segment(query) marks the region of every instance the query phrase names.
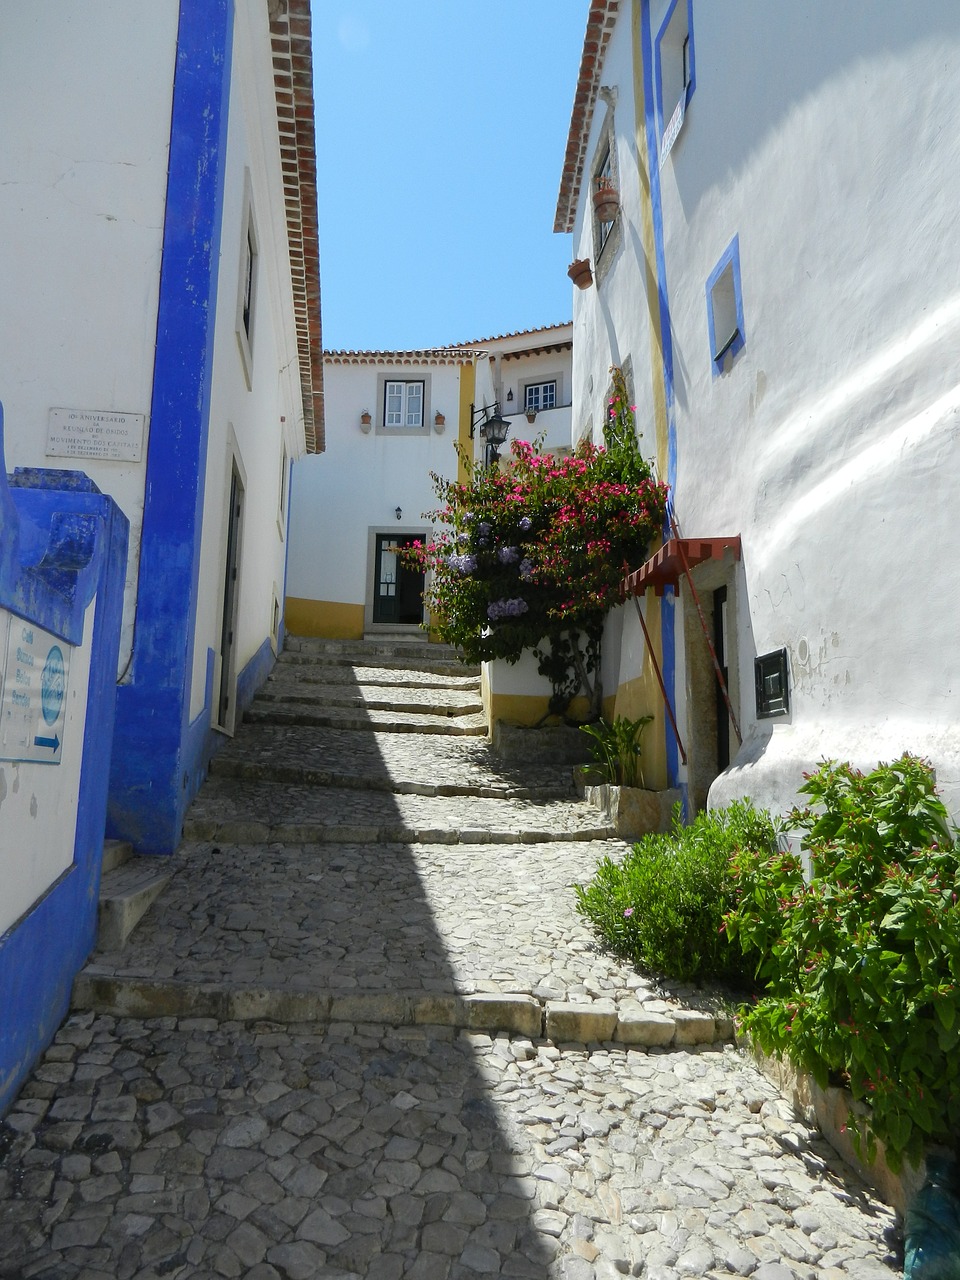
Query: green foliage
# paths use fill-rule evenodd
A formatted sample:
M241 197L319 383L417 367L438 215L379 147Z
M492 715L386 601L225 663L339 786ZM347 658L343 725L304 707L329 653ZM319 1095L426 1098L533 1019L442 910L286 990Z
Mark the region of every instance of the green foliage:
M723 917L733 904L733 885L730 869L732 855L748 850L758 857L774 852L777 832L769 815L754 809L748 800L735 803L725 810L702 812L686 828L682 823L678 805L670 833L646 835L619 863L605 857L598 865L596 876L587 887L576 885L577 906L609 949L636 964L679 979L731 975L738 971L740 961L737 951L729 946L723 931Z
M440 529L432 541L415 547L407 556L431 577L426 599L438 637L459 647L469 662L497 659L516 662L525 650L540 646L539 656L553 683L556 698L567 703L599 667L599 636L606 611L618 601L624 564L638 565L664 521L667 487L656 482L638 447L632 407L627 406L622 374L616 369L604 448L583 441L570 457L556 458L523 441L511 442L511 464L504 469L480 467L465 459L469 476L465 484L432 477L441 506L432 514Z
M869 1109L863 1133L855 1135L870 1156L879 1138L893 1167L918 1157L926 1140L955 1143L960 1119L960 862L954 838L929 765L907 754L864 775L845 764L826 762L800 788L815 807L794 811L787 821L804 833L814 877L805 885L795 859L742 857L737 864L739 902L726 920L728 933L739 941L745 957L767 986L764 995L743 1013L743 1022L765 1051L782 1054L823 1083L840 1078Z
M605 781L611 784L629 787L639 787L643 785L641 766L641 748L640 741L644 728L654 719L650 714L633 720L618 715L610 724L603 721L597 723L580 725L581 730L592 738L590 746L591 753L603 770Z

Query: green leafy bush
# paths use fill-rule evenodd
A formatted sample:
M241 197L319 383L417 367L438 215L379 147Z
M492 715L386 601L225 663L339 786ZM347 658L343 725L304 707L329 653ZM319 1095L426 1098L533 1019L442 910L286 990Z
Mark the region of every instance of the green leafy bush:
M907 754L866 774L834 762L824 763L800 789L817 808L793 811L788 821L805 834L814 876L806 885L794 859L746 856L737 861L738 903L727 919L727 930L767 987L762 999L742 1012L743 1024L765 1051L784 1055L824 1085L831 1079L847 1083L854 1097L869 1106L864 1132L856 1135L870 1156L881 1139L892 1167L919 1156L925 1140L955 1143L960 1121L960 866L954 838L929 765Z
M654 719L649 714L633 720L618 715L610 724L603 721L593 724L580 725L581 731L591 737L590 751L604 773L604 781L610 784L628 787L642 787L641 754L640 740L644 729Z
M599 863L594 880L587 886L576 885L577 907L610 950L640 966L683 980L707 976L732 976L742 965L737 950L729 946L722 929L724 915L735 902L730 866L733 853L747 849L759 856L771 854L776 846L776 830L768 814L755 810L748 800L732 804L728 809L699 813L690 826L683 826L678 805L670 833L647 835L618 862L606 857Z

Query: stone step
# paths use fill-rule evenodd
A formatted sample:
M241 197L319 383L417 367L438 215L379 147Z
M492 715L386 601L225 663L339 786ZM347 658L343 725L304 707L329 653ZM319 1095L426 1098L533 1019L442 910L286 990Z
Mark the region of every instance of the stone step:
M129 860L133 854L133 847L131 842L115 839L105 839L103 847L103 854L101 868L102 875L114 870Z
M277 724L340 728L393 733L434 734L449 736L485 736L487 732L486 721L480 716L454 717L412 714L377 710L359 713L346 709L312 710L298 704L259 702L255 701L244 713L244 721L251 724Z
M444 690L457 693L480 692L480 676L462 674L459 668L456 673L427 671L422 668L389 668L351 664L330 664L294 663L280 659L275 667L271 679L310 685L350 688L388 688L422 690Z
M465 697L462 693L435 690L424 696L424 692L406 691L381 692L360 690L346 686L304 685L294 681L270 679L261 689L254 700L254 704L283 703L293 706L305 705L320 708L341 708L403 713L428 716L457 717L482 714L482 701L478 698Z
M409 778L366 773L351 773L337 768L320 768L293 762L280 762L275 759L246 759L221 753L212 759L209 768L209 776L242 779L252 782L269 781L316 787L325 787L433 797L467 797L493 799L513 799L540 802L551 800L577 800L572 781L558 780L549 785L519 785L508 780L471 783L431 783Z
M457 658L445 659L438 657L411 657L380 655L346 655L334 653L316 653L284 650L278 658L278 664L318 670L343 668L360 669L374 668L379 670L401 672L421 672L441 676L478 678L480 671L479 666L461 663Z
M459 659L458 651L453 646L416 639L404 640L396 638L373 639L360 641L334 640L311 637L298 637L288 635L285 639L284 650L291 653L343 656L353 660L369 660L371 656L398 658L405 660L415 660L424 659L431 662L457 663Z
M603 1000L579 1003L543 1001L525 991L466 994L414 991L335 991L265 984L253 986L225 982L205 983L98 973L94 962L78 975L73 988L72 1007L117 1017L209 1017L224 1021L268 1021L280 1023L374 1023L392 1026L431 1025L488 1033L507 1032L564 1043L616 1042L649 1048L681 1047L732 1041L734 1034L733 1020L698 1011L678 1009L668 1014L647 1013L635 1002L619 1005Z
M191 806L184 825L184 839L239 843L327 844L332 843L470 844L537 843L610 839L613 828L590 806L563 798L537 802L499 797L429 796L418 792L398 793L330 787L305 787L294 784L211 776Z
M100 887L97 948L102 951L113 951L122 948L145 913L171 879L172 872L164 859L156 857L132 857L128 855L118 864L103 873Z

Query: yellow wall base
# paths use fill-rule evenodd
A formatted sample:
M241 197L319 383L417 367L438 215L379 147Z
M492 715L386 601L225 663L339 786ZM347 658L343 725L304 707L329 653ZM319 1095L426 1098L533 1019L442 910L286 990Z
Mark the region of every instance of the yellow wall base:
M285 603L285 628L290 633L299 636L332 639L361 639L364 632L364 606L352 604L287 597Z
M514 694L492 694L487 687L485 691L485 701L488 725L492 730L493 723L500 722L527 727L534 725L547 715L549 700L548 696L538 696ZM588 711L588 701L583 697L574 699L567 712L571 719L578 720L585 718Z

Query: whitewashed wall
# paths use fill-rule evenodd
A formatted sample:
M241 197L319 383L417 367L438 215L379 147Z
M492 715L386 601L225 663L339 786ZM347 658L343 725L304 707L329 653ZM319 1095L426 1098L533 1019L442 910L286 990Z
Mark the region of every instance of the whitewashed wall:
M4 301L0 311L0 397L5 404L7 466L45 466L84 470L103 491L113 496L131 523L121 670L131 649L151 393L172 88L178 17L177 0L132 6L124 0L89 0L81 6L64 5L58 0L37 0L28 6L4 6L0 66L6 104L18 103L16 119L6 119L0 129L0 173L17 176L17 181L0 181L0 242L4 247ZM49 408L128 411L148 416L140 463L46 456Z
M303 599L361 605L367 602L369 586L368 533L375 529L398 534L428 534L432 523L426 515L438 505L430 480L431 470L455 480L458 460L453 446L457 438L461 368L455 364L342 364L324 362L325 417L327 446L324 455L303 458L294 469L287 595ZM430 387L425 407L429 430L423 434L392 434L377 429L377 382L383 376L401 379L429 378ZM369 410L374 420L368 433L360 431L361 411ZM446 420L441 434L434 427L434 415L440 409ZM394 511L399 505L403 515L398 522Z
M0 843L0 935L4 934L56 881L74 862L77 836L77 816L91 658L93 621L97 600L87 607L82 644L74 646L58 641L68 663L61 750L57 764L0 760L0 826L4 835ZM8 626L15 639L20 632L31 636L43 630L0 608L0 684L6 700L10 699L15 663L6 668Z
M286 537L286 508L280 504L284 453L290 463L303 447L303 419L286 229L266 6L245 0L236 9L215 340L191 702L191 716L198 714L204 701L208 649L220 650L230 484L234 460L245 489L235 655L237 672L247 664L271 632L274 594L282 607ZM251 368L247 377L237 332L242 246L245 242L248 201L252 205L258 243Z
M740 0L725 6L694 3L696 86L682 131L660 174L667 296L670 306L677 450L676 505L684 536L742 534L744 559L738 575L737 620L745 745L733 768L712 788L711 803L745 792L780 809L792 802L801 771L826 754L869 764L907 749L932 757L954 812L960 812L960 692L954 678L960 542L952 509L960 473L960 385L954 355L960 335L960 291L955 263L960 199L960 10L945 0L919 6L762 3ZM640 323L643 273L632 184L623 180L624 245L604 282L576 299L574 419L596 410L596 386L608 363L633 358L637 402L645 413L650 345ZM746 346L724 374L713 377L704 289L709 275L735 235L739 241ZM630 100L629 9L623 6L601 79L616 86L620 173L626 175L635 127ZM754 655L785 646L789 652L792 712L784 719L756 721L752 691ZM681 721L685 710L683 676L677 682ZM654 35L664 5L653 4ZM588 236L582 206L577 236Z

